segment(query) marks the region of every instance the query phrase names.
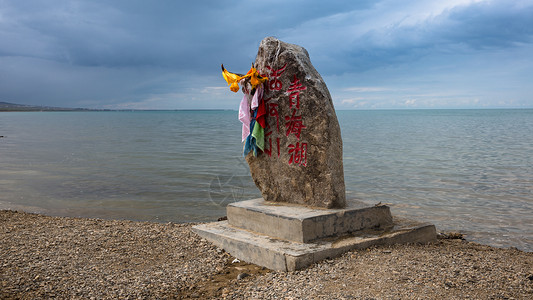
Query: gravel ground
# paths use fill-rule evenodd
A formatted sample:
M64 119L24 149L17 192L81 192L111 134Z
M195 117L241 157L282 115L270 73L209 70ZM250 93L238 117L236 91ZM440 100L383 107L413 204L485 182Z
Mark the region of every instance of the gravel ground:
M190 224L169 224L54 217L0 210L0 299L119 299L187 298L248 299L490 299L533 299L533 253L510 249L501 249L477 244L458 239L442 239L432 245L402 245L349 252L339 258L323 261L304 270L293 272L276 272L242 262L235 262L233 257L192 233Z

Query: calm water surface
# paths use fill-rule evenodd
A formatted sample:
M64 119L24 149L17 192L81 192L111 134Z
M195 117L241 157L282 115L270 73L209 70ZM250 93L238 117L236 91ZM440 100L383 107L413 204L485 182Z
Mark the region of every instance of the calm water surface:
M231 202L260 197L241 154L240 125L235 111L169 111L165 112L56 112L0 113L0 157L0 208L21 209L53 215L91 217L166 222L209 221L225 215L225 205ZM467 234L469 240L502 247L515 247L533 252L533 115L533 110L397 110L393 111L337 111L343 137L345 178L348 197L358 198L370 203L390 203L393 214L434 223L439 231L459 231Z

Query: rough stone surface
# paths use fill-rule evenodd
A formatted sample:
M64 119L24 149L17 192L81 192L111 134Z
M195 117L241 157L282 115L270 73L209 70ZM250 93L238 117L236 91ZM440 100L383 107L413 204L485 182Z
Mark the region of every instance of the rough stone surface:
M266 201L293 203L302 204L310 207L341 208L346 205L342 157L342 143L340 129L330 94L322 78L312 65L308 53L303 47L286 43L269 36L261 42L255 62L258 73L270 77L265 89L264 99L266 103L268 127L265 131L265 151L256 157L250 154L246 157L253 179Z

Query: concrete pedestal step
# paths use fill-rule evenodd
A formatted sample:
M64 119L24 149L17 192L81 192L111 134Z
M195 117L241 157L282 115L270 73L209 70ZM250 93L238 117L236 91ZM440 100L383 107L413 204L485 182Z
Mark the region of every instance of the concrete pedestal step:
M232 203L227 206L227 215L229 224L235 227L260 233L275 238L304 243L327 237L336 236L365 229L387 228L392 226L392 217L389 206L370 206L365 203L351 199L347 201L347 207L342 209L325 209L311 208L299 205L282 204L265 201L261 198Z
M374 231L370 230L363 230L354 233L312 241L307 243L303 243L276 238L263 234L232 226L226 221L197 225L192 228L196 233L220 247L241 260L263 266L273 270L292 271L304 268L314 263L327 258L333 258L353 249L362 249L377 245L384 245L414 243L426 243L436 241L436 230L433 224L424 224L406 220L394 220L394 224L391 229Z

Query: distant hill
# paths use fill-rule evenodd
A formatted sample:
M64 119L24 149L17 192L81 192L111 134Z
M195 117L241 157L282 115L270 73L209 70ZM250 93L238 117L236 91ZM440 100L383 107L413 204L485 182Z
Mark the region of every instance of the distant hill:
M46 106L35 106L31 105L17 104L5 102L0 102L0 112L5 112L44 111L66 111L64 112L73 111L234 111L231 109L169 109L162 109L164 110L156 109L98 109L76 108L66 108Z
M18 104L4 102L0 102L0 111L6 112L7 111L89 111L89 109L77 108L62 108L58 107L42 106L37 106Z

